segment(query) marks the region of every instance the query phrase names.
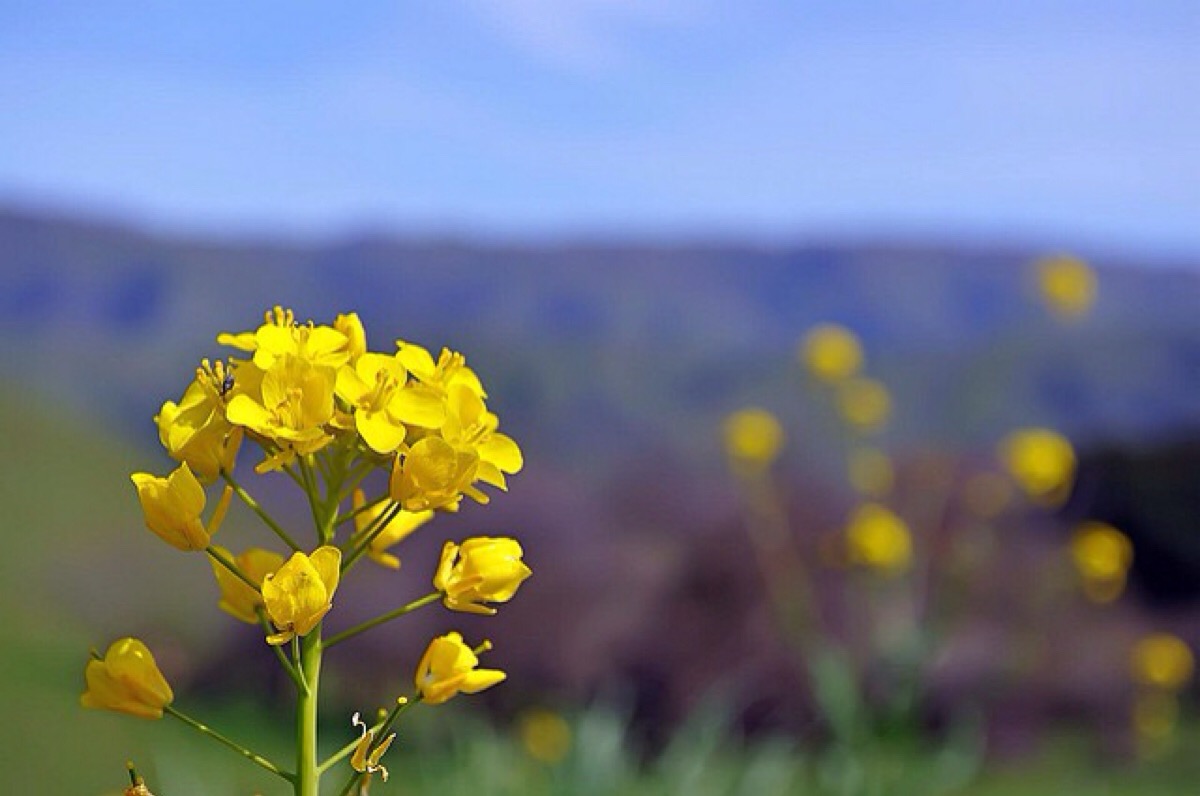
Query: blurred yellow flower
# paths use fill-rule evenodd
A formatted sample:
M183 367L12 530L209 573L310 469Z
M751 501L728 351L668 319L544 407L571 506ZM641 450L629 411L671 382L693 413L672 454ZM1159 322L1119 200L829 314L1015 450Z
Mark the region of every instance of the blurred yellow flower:
M1093 270L1081 259L1068 255L1056 255L1039 260L1035 263L1039 293L1052 312L1065 319L1074 319L1086 313L1094 303L1097 291L1097 281Z
M506 678L506 674L500 670L477 669L479 661L475 652L464 644L460 633L452 632L432 640L417 668L415 685L424 702L433 705L444 703L459 693L473 694L498 684ZM483 650L490 649L490 644L484 641Z
M827 382L836 382L854 375L861 369L864 357L862 347L856 335L844 326L828 323L815 326L804 336L800 348L800 360L814 377Z
M856 447L850 450L848 457L848 477L852 487L863 496L875 498L885 497L892 491L894 483L894 472L891 460L887 454L877 448L869 447Z
M259 624L257 608L264 607L262 596L216 560L210 560L220 593L219 607L235 618L251 624ZM260 587L267 576L277 572L284 563L283 557L276 552L259 548L251 548L234 558L227 549L214 545L214 550L225 558L233 560L237 567Z
M746 408L730 414L726 419L723 426L725 447L728 457L736 464L759 468L768 466L777 458L785 440L785 435L781 425L775 416L767 410L758 408Z
M530 757L548 765L552 765L562 761L570 750L572 735L571 729L567 721L559 714L550 710L535 708L523 712L518 719L518 731L523 746Z
M1071 559L1082 581L1085 595L1094 602L1105 603L1115 600L1124 589L1128 569L1133 561L1133 548L1129 539L1117 529L1105 523L1090 521L1079 525L1073 533L1070 542Z
M277 571L265 577L262 586L262 597L270 619L280 632L268 637L268 644L279 645L286 643L296 636L306 636L332 607L332 598L340 579L341 550L329 545L317 548L310 556L298 551Z
M889 509L877 503L864 503L854 510L845 530L849 556L852 562L871 568L885 574L899 574L908 568L912 557L912 543L909 528L903 520Z
M368 548L367 554L373 560L385 567L392 569L399 569L401 559L387 552L388 548L397 544L430 520L435 513L431 510L412 512L400 510L373 539ZM366 502L364 492L360 489L356 489L353 495L353 507L356 511L355 518L356 534L365 535L374 523L395 505L385 500L365 509Z
M223 499L219 511L214 512L209 528L200 519L207 502L204 489L185 462L164 479L147 473L135 473L130 476L136 488L147 527L167 543L181 550L203 550L209 545L211 534L219 527L227 501Z
M986 520L996 519L1013 500L1013 483L999 472L983 471L971 475L963 485L962 498L966 509L977 517Z
M488 615L496 614L496 610L482 603L504 603L512 598L522 582L533 573L522 560L523 552L521 545L516 540L508 538L476 537L465 540L460 546L450 541L444 545L439 565L433 579L434 588L443 594L445 606L452 610Z
M1166 633L1155 633L1144 637L1135 644L1131 656L1131 673L1136 683L1169 691L1176 691L1181 688L1191 679L1194 668L1194 656L1188 645L1176 636Z
M861 431L873 431L885 425L891 413L891 396L886 387L879 381L864 377L854 377L840 382L837 387L836 402L838 410L844 420L850 425Z
M82 707L112 710L143 718L157 719L162 717L163 709L173 701L173 692L144 643L134 638L123 638L111 644L102 660L90 660L85 671L87 687L81 698Z
M1012 433L1002 441L999 447L999 457L1003 465L1016 482L1030 498L1037 502L1048 505L1056 505L1062 502L1069 493L1073 483L1076 464L1075 453L1068 440L1053 430L1042 428L1025 428Z

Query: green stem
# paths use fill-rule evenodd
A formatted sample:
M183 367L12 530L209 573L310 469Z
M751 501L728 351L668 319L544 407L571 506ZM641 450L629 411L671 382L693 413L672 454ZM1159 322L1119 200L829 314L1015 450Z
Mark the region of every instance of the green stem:
M341 524L351 520L363 513L390 499L390 494L385 494L373 500L372 500L344 515L337 517L337 524Z
M235 562L219 551L211 545L204 549L206 553L214 560L237 577L257 593L261 593L260 586L256 583L237 566Z
M297 735L297 754L295 788L295 796L319 796L320 772L317 759L317 726L319 681L322 650L319 625L303 639L300 645L301 669L307 688L299 691L297 697L296 729Z
M164 712L175 717L199 732L221 743L264 769L289 782L295 782L296 778L294 774L283 770L266 758L250 750L209 727L168 705L164 707Z
M443 596L441 592L432 592L399 608L393 610L334 635L325 640L324 645L326 649L363 632L385 623L438 600Z
M228 470L222 470L221 474L223 478L233 489L235 493L272 531L294 551L300 551L300 547L291 537L258 503L234 478Z
M289 660L280 645L269 645L273 651L281 665L287 673L300 692L307 688L307 684L293 664ZM275 631L268 619L264 608L260 606L256 609L260 624L268 637Z
M405 711L420 701L420 695L409 699L398 700L396 705L389 713L375 737L377 742L382 741L389 732L394 724ZM354 772L338 796L349 796L357 783L361 780L365 772ZM353 749L357 742L349 748Z
M350 554L343 559L341 570L344 574L369 549L370 545L383 531L392 520L403 510L400 504L396 503L380 514L363 535L362 539L354 547Z

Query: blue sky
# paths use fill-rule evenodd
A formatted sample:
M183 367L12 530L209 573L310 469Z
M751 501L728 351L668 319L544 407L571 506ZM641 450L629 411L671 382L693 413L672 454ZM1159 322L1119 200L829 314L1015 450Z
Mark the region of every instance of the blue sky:
M435 2L0 2L0 200L95 210L174 229L323 235L365 225L517 237L587 234L743 236L774 240L826 235L893 235L1009 239L1200 256L1200 2L1011 1L1007 2L793 2L690 0L439 0Z

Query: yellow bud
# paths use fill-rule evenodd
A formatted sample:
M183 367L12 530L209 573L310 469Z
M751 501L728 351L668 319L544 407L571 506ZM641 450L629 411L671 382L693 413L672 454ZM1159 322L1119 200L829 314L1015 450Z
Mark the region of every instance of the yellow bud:
M202 550L208 546L211 537L200 518L206 504L204 489L185 462L165 479L146 473L135 473L131 477L137 491L147 527L170 545L182 550Z
M564 759L570 749L572 735L570 726L562 716L552 711L543 709L532 709L522 714L519 719L519 732L522 743L527 753L534 759L546 764L555 764Z
M516 540L508 538L476 537L465 540L461 546L449 541L445 544L433 584L436 589L444 594L444 605L451 610L490 615L497 612L483 603L504 603L512 598L522 582L532 575L532 571L522 562L523 550Z
M473 694L494 686L506 678L505 673L498 670L478 669L478 656L463 643L462 636L455 631L432 640L416 669L415 685L425 703L434 705L444 703L459 693Z
M1085 522L1076 528L1070 540L1070 552L1072 561L1083 583L1085 595L1094 602L1107 603L1119 597L1124 588L1128 569L1133 559L1133 546L1124 534L1110 525L1098 522Z
M886 387L877 380L863 377L848 378L838 384L836 396L837 408L843 419L852 426L862 431L874 431L887 423L891 412L891 397Z
M162 717L163 709L173 701L173 692L158 668L153 656L142 641L132 638L125 638L112 643L102 660L90 660L85 671L87 689L81 697L82 707L112 710L143 718L157 719Z
M834 324L822 324L812 328L803 339L800 350L800 359L814 377L825 382L837 382L854 375L862 368L864 358L861 344L853 332L842 326Z

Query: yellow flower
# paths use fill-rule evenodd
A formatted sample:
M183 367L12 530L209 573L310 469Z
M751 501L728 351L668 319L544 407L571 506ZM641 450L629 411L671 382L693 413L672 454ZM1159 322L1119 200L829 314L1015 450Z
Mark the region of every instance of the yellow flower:
M1031 499L1047 505L1057 505L1065 499L1072 486L1076 464L1075 454L1068 440L1052 430L1043 428L1025 428L1012 433L1003 440L999 448L999 458L1012 477Z
M897 574L907 569L912 559L911 535L907 525L901 518L885 507L876 503L866 503L859 506L850 517L845 531L851 560L857 563L887 574Z
M443 347L436 363L427 349L415 344L397 340L397 355L411 374L423 384L444 392L454 385L464 385L481 397L486 397L486 393L477 375L467 366L464 355Z
M173 702L173 692L144 643L134 638L124 638L113 643L108 649L103 659L89 661L85 671L87 687L80 701L83 707L117 711L143 718L157 719L162 717L164 707Z
M375 537L368 547L368 556L383 566L393 569L400 568L400 560L395 556L386 552L388 548L398 543L431 519L435 513L431 510L411 512L400 510ZM356 533L361 536L367 532L375 521L389 510L394 504L384 501L364 510L359 511L366 503L363 491L356 488L353 497L353 508L358 512L355 516Z
M891 412L891 397L886 387L877 380L864 377L856 377L843 380L838 384L836 396L837 408L843 419L852 426L863 431L872 431L886 424Z
M415 512L430 509L456 510L464 493L480 503L488 503L489 497L472 486L479 466L479 455L472 449L456 449L440 437L430 436L419 440L404 454L396 458L390 479L390 496L406 510Z
M1131 672L1134 679L1139 684L1169 691L1176 691L1183 687L1192 677L1194 666L1194 657L1188 645L1176 636L1166 633L1155 633L1144 637L1135 644L1131 656Z
M211 560L213 571L221 594L219 607L237 619L252 624L258 624L257 609L264 606L263 597L217 561ZM234 561L238 568L260 587L267 576L276 572L284 563L283 557L276 552L258 548L251 548L234 558L226 548L214 546L216 552Z
M445 421L441 428L441 436L447 443L460 450L469 449L477 453L479 462L475 478L503 490L507 488L505 475L518 473L523 465L522 453L513 439L497 431L499 423L496 415L488 411L480 394L471 386L460 381L451 385L446 391L447 400Z
M433 705L444 703L459 693L473 694L498 684L506 678L506 674L500 670L477 669L479 661L475 652L464 644L462 636L455 631L433 640L425 652L418 666L415 678L415 685L424 702ZM490 649L490 644L486 642L482 645L484 650Z
M329 326L309 324L295 324L288 326L267 323L259 327L255 334L256 347L254 351L253 362L260 370L268 371L282 358L294 358L313 366L337 369L349 361L351 341L345 334Z
M1127 571L1133 560L1133 549L1130 540L1120 531L1108 524L1092 521L1083 523L1076 528L1070 540L1071 559L1082 580L1085 594L1088 598L1100 603L1110 602L1120 596L1125 586Z
M856 447L850 451L848 459L848 476L852 487L861 494L868 497L880 498L890 494L894 483L894 473L891 461L887 454L877 448L867 447Z
M545 709L531 709L521 715L518 724L521 741L527 753L537 761L552 765L562 761L570 750L572 733L568 722L559 714Z
M350 760L351 767L357 772L367 774L380 773L384 782L388 782L389 774L387 768L380 763L382 757L390 747L396 737L396 732L391 733L372 750L375 739L376 731L372 729L360 718L360 714L356 712L352 718L352 726L356 727L361 729L361 735Z
M814 327L805 335L800 347L800 359L814 377L827 382L837 382L854 375L861 369L864 357L861 344L853 332L842 326L835 324L821 324Z
M203 359L194 379L185 391L179 403L168 401L163 404L155 420L158 427L160 442L172 457L178 461L187 463L195 474L205 483L216 479L222 469L232 471L243 434L242 430L231 425L225 418L225 404L235 386L233 369L227 368L219 360L215 365Z
M754 469L765 468L777 458L785 440L785 435L781 425L774 415L765 409L747 408L732 413L726 419L723 427L726 452L733 464Z
M482 604L486 602L503 603L511 599L523 581L533 573L522 561L523 549L516 540L509 538L475 537L465 540L461 546L449 541L444 545L439 565L433 580L434 587L444 595L444 604L448 609L478 614L494 615L497 610Z
M262 584L262 595L269 617L280 632L268 637L268 644L279 645L286 643L296 636L306 636L332 607L332 598L340 579L341 551L335 546L321 546L310 555L298 551L276 572L265 577Z
M209 545L211 536L221 524L228 505L230 490L226 490L207 527L200 519L206 504L204 489L185 462L164 479L147 473L135 473L130 476L136 488L147 527L170 545L182 550L203 550Z
M426 388L406 387L407 371L397 357L365 352L353 365L344 366L338 371L336 381L336 394L354 408L355 427L364 441L375 452L383 454L392 453L404 442L406 434L405 422L436 429L444 420L446 415L444 399L439 393Z
M347 340L346 350L349 356L349 362L353 363L367 351L367 344L365 330L356 312L336 315L333 325L334 329L344 335Z
M315 366L296 356L280 356L272 367L263 374L259 394L256 398L244 393L236 395L230 402L226 414L230 422L245 427L279 445L280 454L258 466L260 470L273 469L290 461L295 455L316 452L332 439L323 426L332 419L334 411L334 385L337 371L328 367Z
M1094 272L1082 259L1068 255L1057 255L1038 260L1036 265L1038 287L1042 297L1052 312L1065 319L1075 319L1085 314L1094 303L1097 291L1097 282Z

